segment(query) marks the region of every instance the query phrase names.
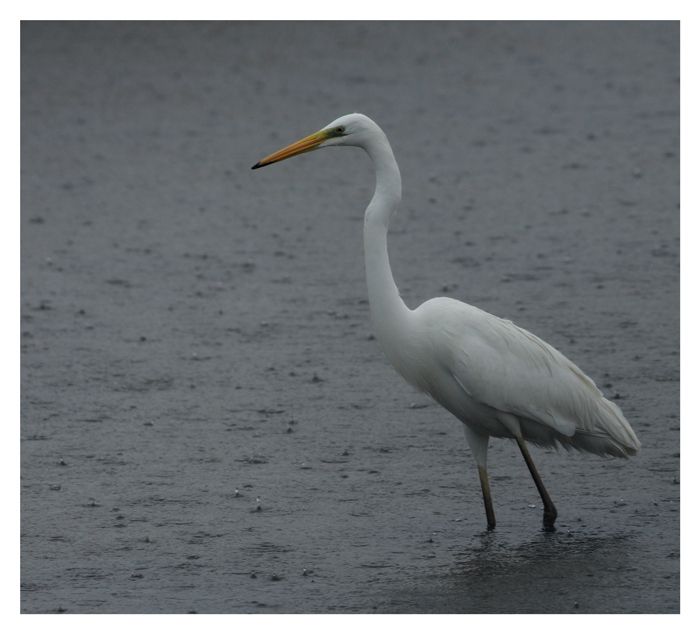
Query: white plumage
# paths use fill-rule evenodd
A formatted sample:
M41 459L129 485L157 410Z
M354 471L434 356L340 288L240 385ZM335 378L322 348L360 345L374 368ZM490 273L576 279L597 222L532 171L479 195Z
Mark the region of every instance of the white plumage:
M447 297L433 298L411 311L403 302L394 282L387 251L387 232L390 219L401 199L401 177L388 140L377 124L363 114L352 114L339 118L321 130L261 160L254 169L321 147L351 145L363 148L373 160L376 173L375 193L365 213L364 237L367 284L373 323L380 345L395 368L408 382L429 395L464 423L466 436L477 462L489 529L496 527L486 468L488 441L491 436L515 439L529 468L544 504L544 527L552 530L557 513L535 467L525 442L546 446L559 445L601 455L624 457L636 454L640 447L639 441L618 406L604 398L592 380L556 349L526 330L472 306Z
M565 447L622 457L635 454L640 446L635 434L617 406L605 398L589 377L557 350L528 331L479 309L448 298L436 298L425 303L414 311L416 322L424 333L426 357L433 355L442 374L441 380L435 381L424 375L422 389L468 425L471 420L475 428L490 436L513 437L520 430L525 440L544 446L554 446L557 442Z

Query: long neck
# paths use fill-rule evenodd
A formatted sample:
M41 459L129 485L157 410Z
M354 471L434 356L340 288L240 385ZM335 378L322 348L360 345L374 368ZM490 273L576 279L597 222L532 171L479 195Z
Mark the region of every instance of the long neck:
M401 198L401 179L399 170L388 141L382 131L365 149L372 159L375 167L376 183L374 195L365 213L364 232L364 243L366 274L370 307L374 328L380 343L392 361L393 335L399 332L406 323L410 311L401 298L393 277L388 256L387 241L387 234L390 218L399 205Z

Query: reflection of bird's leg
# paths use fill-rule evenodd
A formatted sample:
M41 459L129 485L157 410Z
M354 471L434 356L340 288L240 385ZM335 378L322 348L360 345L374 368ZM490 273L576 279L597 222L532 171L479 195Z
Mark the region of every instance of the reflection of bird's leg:
M487 519L487 530L493 530L496 525L495 515L493 507L487 471L486 467L479 465L478 469Z
M516 437L516 440L533 479L543 502L544 507L543 520L543 526L545 530L553 531L555 522L557 517L557 511L542 481L528 450L524 440L520 437Z

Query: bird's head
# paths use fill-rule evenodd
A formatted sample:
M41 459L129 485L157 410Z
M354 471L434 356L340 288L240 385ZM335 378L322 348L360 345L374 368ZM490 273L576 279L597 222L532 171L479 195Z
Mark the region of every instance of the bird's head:
M368 117L357 112L340 117L320 130L295 142L267 156L254 165L251 169L257 169L294 156L321 148L335 146L355 146L364 147L371 137L380 128Z

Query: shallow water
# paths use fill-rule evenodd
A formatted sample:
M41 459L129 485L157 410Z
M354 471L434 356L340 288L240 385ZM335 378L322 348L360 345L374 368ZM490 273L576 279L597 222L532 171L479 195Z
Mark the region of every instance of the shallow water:
M678 27L672 23L168 24L22 24L22 456L21 609L35 612L679 612L679 211ZM396 279L409 306L443 293L513 320L552 343L584 369L623 409L644 444L641 455L627 462L533 448L533 456L560 512L557 533L542 533L540 501L514 444L492 440L489 461L498 528L487 535L477 475L458 422L395 376L371 335L362 261L362 213L373 187L370 164L357 150L317 152L255 173L248 168L263 155L354 109L365 112L385 127L403 171L404 203L392 226L389 243Z

